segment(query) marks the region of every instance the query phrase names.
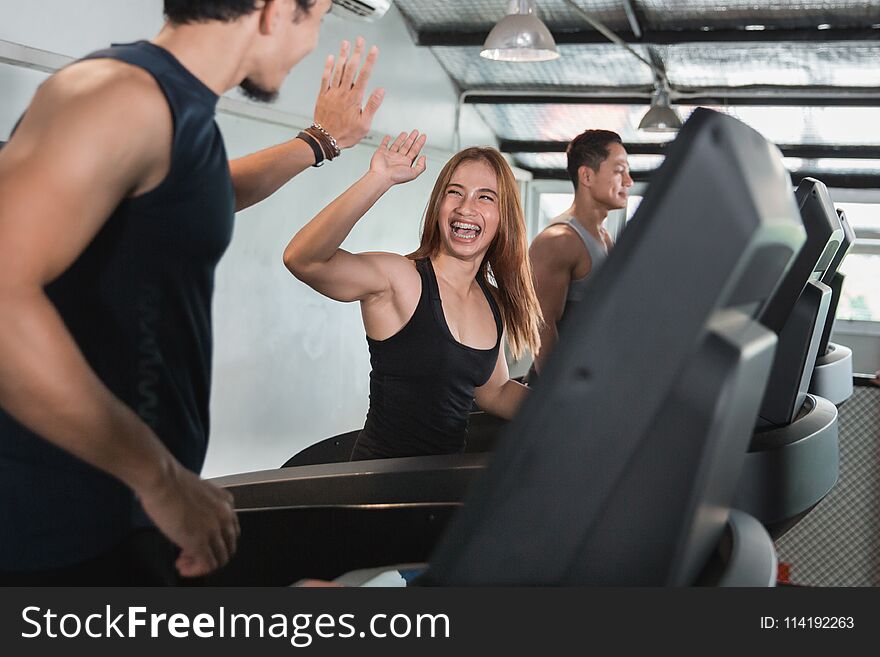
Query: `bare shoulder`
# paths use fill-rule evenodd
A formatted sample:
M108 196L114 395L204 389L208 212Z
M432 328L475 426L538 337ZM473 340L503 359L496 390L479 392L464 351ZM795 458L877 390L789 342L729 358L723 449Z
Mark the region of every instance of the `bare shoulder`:
M87 139L102 137L101 141L92 144L92 149L101 150L122 146L130 150L133 145L148 150L166 145L173 129L171 114L163 93L151 75L141 68L113 60L86 60L67 67L49 78L38 90L21 123L20 130L23 135L49 142L61 137L75 138L80 135Z
M364 252L357 254L360 256L370 260L375 265L390 273L396 273L406 275L405 272L410 272L417 274L413 261L406 257L396 253L376 251L378 252Z
M154 120L163 116L161 111L157 117L156 112L162 110L171 117L164 96L155 79L145 69L112 59L97 59L78 62L63 69L49 78L40 88L34 99L33 108L38 110L46 103L60 104L66 109L83 109L98 110L102 115L115 114L122 119L136 120L142 117L153 116Z
M416 289L420 286L420 278L414 262L408 258L399 254L387 252L365 252L358 255L368 260L372 266L379 269L388 278L392 292L399 292L403 290Z
M531 245L529 252L533 264L543 265L542 264L568 268L572 268L580 257L582 248L579 237L571 228L563 224L551 224L536 236Z
M52 76L39 88L10 144L17 142L17 152L36 160L48 160L69 168L75 166L90 175L97 174L117 178L120 184L134 188L145 180L158 177L170 158L170 144L173 128L171 113L162 91L149 73L137 67L113 60L88 60L73 64Z

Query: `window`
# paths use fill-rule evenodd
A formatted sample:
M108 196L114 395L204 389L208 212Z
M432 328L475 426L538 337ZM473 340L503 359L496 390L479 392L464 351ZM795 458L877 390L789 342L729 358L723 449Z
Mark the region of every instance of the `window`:
M628 196L628 201L626 209L626 222L629 222L635 213L639 206L643 198L642 196L638 195L632 195L632 194Z
M574 193L545 193L540 194L540 206L539 231L545 227L555 218L567 210L572 204L574 200Z
M846 320L880 322L880 286L876 285L880 278L880 203L848 203L835 203L836 207L843 210L856 234L856 241L841 265L841 272L846 276L836 318Z

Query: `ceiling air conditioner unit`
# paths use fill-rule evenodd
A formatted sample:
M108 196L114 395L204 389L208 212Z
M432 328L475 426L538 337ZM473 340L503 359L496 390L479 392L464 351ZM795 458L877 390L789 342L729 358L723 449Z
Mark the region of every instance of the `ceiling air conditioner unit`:
M348 18L365 21L375 21L381 18L386 12L391 4L392 0L332 0L333 4L332 13L343 18Z

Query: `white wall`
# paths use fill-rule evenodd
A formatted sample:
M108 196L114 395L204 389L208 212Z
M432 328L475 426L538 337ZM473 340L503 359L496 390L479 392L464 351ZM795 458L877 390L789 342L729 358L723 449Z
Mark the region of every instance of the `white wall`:
M239 214L232 245L218 268L214 309L215 345L211 443L204 472L205 477L276 467L300 449L322 438L362 426L367 407L369 359L358 306L328 301L291 277L282 266L281 254L290 237L325 204L365 172L374 147L362 144L320 169L309 170L260 205ZM415 182L393 190L358 225L344 246L351 250L386 250L406 253L416 246L421 215L434 179L453 148L455 110L458 93L430 52L413 46L401 15L393 8L380 22L370 25L326 17L318 50L293 71L273 109L283 111L304 126L310 120L325 55L338 51L339 41L361 35L382 49L370 87L386 87L386 98L373 126L377 132L396 132L415 127L429 134L428 172ZM110 43L150 38L161 26L161 0L50 0L38 3L0 3L0 39L76 58ZM223 113L217 116L231 158L292 138L296 128ZM5 139L45 74L16 65L0 64L0 139ZM468 107L462 119L462 145L496 142L490 131ZM242 99L234 90L229 97Z

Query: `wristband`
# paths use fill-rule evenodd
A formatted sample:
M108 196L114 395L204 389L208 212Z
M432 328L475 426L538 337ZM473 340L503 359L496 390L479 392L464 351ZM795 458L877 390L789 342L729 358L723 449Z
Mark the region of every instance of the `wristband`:
M337 157L341 154L341 150L335 138L319 123L315 122L309 128L315 129L321 133L326 139L332 149L332 156L330 159Z
M298 134L296 138L300 139L310 146L315 156L315 163L311 166L315 167L319 167L323 165L325 158L323 150L317 140L310 134L307 132L303 131Z

